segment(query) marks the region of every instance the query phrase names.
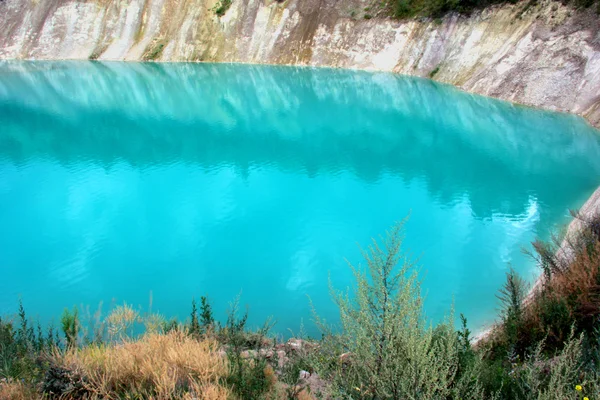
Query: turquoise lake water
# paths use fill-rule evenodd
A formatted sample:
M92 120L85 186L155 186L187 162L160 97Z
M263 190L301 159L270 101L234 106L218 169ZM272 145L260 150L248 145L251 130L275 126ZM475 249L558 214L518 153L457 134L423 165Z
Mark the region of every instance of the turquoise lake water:
M345 260L358 264L361 260L359 249L409 213L405 244L421 266L428 317L439 319L455 304L475 328L494 320L498 305L495 295L510 264L532 282L539 272L522 250L537 236L544 238L569 222L568 209L580 207L600 183L600 134L578 117L535 110L465 93L435 82L390 74L323 69L237 65L70 62L4 62L0 68L0 314L14 313L21 297L29 312L45 321L78 303L94 308L124 302L147 308L152 295L152 310L186 319L192 299L208 293L220 318L231 300L241 293L241 302L250 306L250 320L256 325L272 314L278 332L297 331L301 318L311 334L309 295L321 315L334 322L337 316L328 291L328 274L334 286L342 289L353 282Z

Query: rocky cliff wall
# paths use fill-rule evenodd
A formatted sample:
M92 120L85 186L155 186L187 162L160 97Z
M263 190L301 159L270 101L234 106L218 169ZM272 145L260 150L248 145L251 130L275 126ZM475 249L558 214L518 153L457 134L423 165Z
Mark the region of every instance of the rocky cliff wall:
M382 70L420 76L430 76L468 91L534 106L580 114L596 126L600 126L600 18L592 11L575 11L558 3L545 0L532 8L528 2L489 8L469 16L449 15L440 20L421 20L399 21L382 18L364 19L364 9L372 2L361 0L234 0L230 9L220 19L214 12L218 0L0 0L0 59L78 59L235 62L289 64Z

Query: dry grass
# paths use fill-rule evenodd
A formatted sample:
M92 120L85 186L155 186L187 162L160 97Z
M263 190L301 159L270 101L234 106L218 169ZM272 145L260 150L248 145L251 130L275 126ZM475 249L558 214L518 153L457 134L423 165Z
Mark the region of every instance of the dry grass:
M275 372L272 366L271 365L267 365L263 371L266 379L267 380L270 387L274 387L276 384L278 380Z
M568 269L561 274L556 275L550 283L550 286L553 292L564 297L571 297L575 303L581 305L580 310L585 316L591 314L598 314L600 287L598 283L598 278L600 262L600 241L592 245L585 251L580 251L574 258Z
M513 329L517 329L517 352L528 351L543 340L548 353L561 350L575 328L575 334L594 335L600 313L600 215L587 216L574 213L574 217L580 222L577 231L563 239L557 236L549 242L534 242L535 253L531 253L544 271L544 275L523 302L521 310L522 318ZM481 349L494 348L498 350L500 356L505 353L508 337L508 321L504 321L494 326L477 342L476 347Z
M0 381L0 399L5 400L34 400L40 398L33 388L30 387L21 382L16 381L4 382Z
M538 242L534 244L540 266L549 273L539 286L523 304L523 315L518 335L522 350L533 346L543 339L548 350L560 350L571 334L571 329L575 328L576 333L593 334L600 314L600 229L600 215L585 216L573 215L581 221L581 226L575 236L567 237L562 243L557 237L550 243ZM502 340L505 328L502 326L491 335L494 341Z
M120 344L105 346L92 346L69 350L65 354L55 354L57 364L63 367L77 372L86 379L85 388L94 396L109 399L115 399L124 396L152 399L192 398L209 400L224 399L231 397L228 389L219 383L228 375L228 361L218 351L218 344L211 340L197 341L178 331L174 331L167 334L148 334L136 341L129 340Z
M567 303L570 318L578 323L581 328L591 328L600 314L600 240L593 243L588 242L585 249L577 249L568 267L559 273L553 274L552 279L547 282L545 288L537 294L526 313L532 323L539 323L538 319L542 312L547 300L557 301L564 299Z
M132 333L131 331L135 323L140 321L140 314L130 306L126 304L116 307L107 317L105 321L108 326L108 332L111 339L118 338L122 338Z
M306 389L304 389L297 395L297 399L300 400L313 400L316 398L310 394Z

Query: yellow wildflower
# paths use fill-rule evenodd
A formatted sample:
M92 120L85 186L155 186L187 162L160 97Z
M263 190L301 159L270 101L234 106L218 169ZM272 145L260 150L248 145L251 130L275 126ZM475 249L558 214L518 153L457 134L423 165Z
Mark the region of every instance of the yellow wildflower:
M588 397L584 397L583 400L589 400L589 398Z
M354 388L355 390L360 392L360 388L356 387ZM589 399L588 398L588 400L589 400Z
M575 388L575 390L580 391L582 391L582 386L580 385L576 385Z

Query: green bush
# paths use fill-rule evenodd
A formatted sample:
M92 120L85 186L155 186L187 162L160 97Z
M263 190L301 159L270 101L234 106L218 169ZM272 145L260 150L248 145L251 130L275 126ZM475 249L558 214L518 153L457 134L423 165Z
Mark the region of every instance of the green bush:
M469 14L475 10L484 8L492 5L509 3L514 5L520 0L389 0L388 7L396 18L409 18L419 16L434 18L440 18L448 13L453 12L464 14ZM564 4L571 4L577 8L589 8L598 0L564 0ZM529 0L524 6L521 11L521 14L536 4L537 0ZM598 11L600 14L600 2L598 2Z
M213 9L215 13L218 17L222 17L228 10L231 6L232 4L232 0L220 0L220 1Z
M142 57L143 61L151 61L156 60L161 57L166 45L164 40L157 40L155 39L146 49Z
M0 318L0 378L23 380L29 382L36 379L41 373L42 364L40 358L43 353L57 344L57 339L51 326L49 328L47 334L44 334L39 323L34 326L28 319L23 306L19 301L18 322L16 325L10 318Z
M394 12L394 16L398 18L407 18L417 16L422 16L434 18L440 18L449 12L470 13L474 8L483 7L493 2L499 2L502 0L414 0L392 0L392 8Z
M394 399L417 398L447 398L451 396L459 379L459 363L461 342L453 327L452 316L434 328L426 321L422 308L423 302L416 270L407 254L401 251L403 222L396 225L386 236L383 249L375 240L364 255L367 265L367 272L351 266L356 282L353 293L332 291L334 300L340 310L341 328L339 333L332 330L316 317L324 335L323 347L328 354L342 356L339 363L318 365L319 372L331 380L339 395L344 398L376 398Z
M198 312L196 302L193 298L192 303L191 320L188 329L188 333L193 336L199 337L201 332L200 324L198 318Z
M68 347L72 347L77 346L77 342L79 331L80 325L78 315L78 311L75 306L72 313L67 309L64 310L61 319L61 324L63 332L65 336L66 342Z
M429 77L432 78L439 72L440 68L439 64L438 66L437 66L429 73Z
M199 313L196 302L193 298L192 303L191 319L188 328L188 334L199 337L209 332L215 332L218 328L212 312L212 307L206 296L201 296L200 311Z
M501 303L502 308L501 315L503 319L504 338L508 347L508 351L515 352L522 357L523 353L521 346L519 346L520 336L523 326L523 303L526 293L526 287L525 283L512 268L506 273L506 281L504 285L500 290L497 296Z
M265 356L260 353L264 339L273 325L268 321L254 334L247 330L248 311L243 312L242 317L238 317L239 307L239 297L231 304L226 324L219 332L220 340L226 344L227 353L230 363L230 373L227 382L241 399L258 399L271 389L273 383L269 378L268 372L270 367Z

